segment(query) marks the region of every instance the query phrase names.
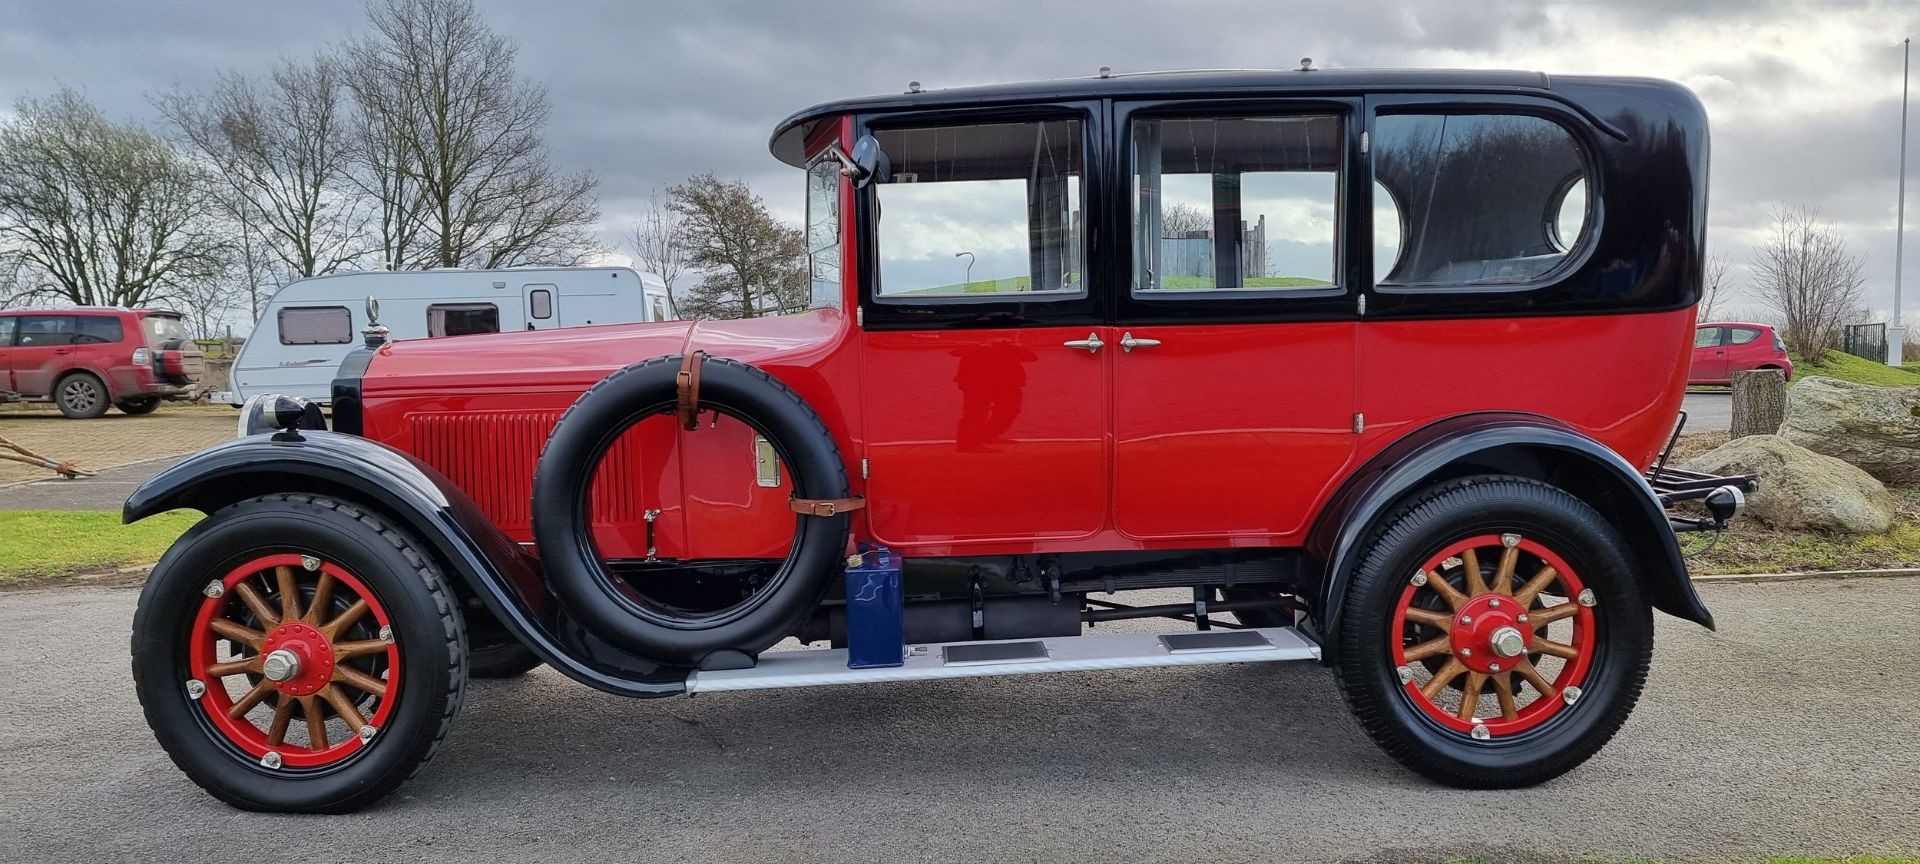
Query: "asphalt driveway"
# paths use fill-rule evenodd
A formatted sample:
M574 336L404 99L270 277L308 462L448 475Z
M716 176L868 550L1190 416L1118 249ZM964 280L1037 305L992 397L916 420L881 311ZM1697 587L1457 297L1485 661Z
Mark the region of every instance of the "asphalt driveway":
M0 592L0 765L0 861L635 861L1041 861L1540 860L1644 857L1723 860L1778 854L1920 854L1920 747L1914 731L1920 708L1920 579L1703 586L1722 627L1717 634L1663 617L1654 671L1641 705L1618 739L1576 773L1536 789L1475 794L1436 787L1400 769L1371 746L1348 718L1327 672L1309 665L1252 665L713 695L641 703L599 694L543 670L521 680L476 684L448 747L416 778L377 809L347 817L274 817L235 812L200 793L158 750L132 698L125 651L135 592L123 588Z

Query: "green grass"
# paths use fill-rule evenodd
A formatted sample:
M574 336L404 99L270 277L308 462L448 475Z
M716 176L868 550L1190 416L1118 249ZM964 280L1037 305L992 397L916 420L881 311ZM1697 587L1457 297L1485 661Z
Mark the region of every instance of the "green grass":
M121 566L154 563L179 535L202 517L195 511L170 511L127 526L120 525L120 513L108 511L0 511L0 584L23 582Z
M892 293L888 296L942 295L992 293L1012 293L1030 291L1031 277L1020 276L988 280L981 280L924 288Z
M1304 277L1277 276L1273 277L1250 277L1245 280L1244 288L1325 287L1332 283L1321 280ZM1216 288L1214 278L1210 276L1167 276L1162 278L1162 288L1169 290L1209 290Z
M1920 372L1906 367L1894 367L1838 351L1830 351L1822 364L1816 365L1806 362L1796 353L1790 353L1796 379L1812 375L1874 386L1920 386Z

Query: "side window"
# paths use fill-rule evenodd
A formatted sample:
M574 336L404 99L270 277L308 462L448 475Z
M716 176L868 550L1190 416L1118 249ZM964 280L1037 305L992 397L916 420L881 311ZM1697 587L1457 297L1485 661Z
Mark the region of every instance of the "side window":
M0 316L0 347L6 347L12 345L17 329L18 318L9 316Z
M493 304L470 303L466 304L431 304L427 312L429 337L438 337L500 332L498 307Z
M546 320L551 318L553 313L552 304L552 293L550 289L535 289L529 293L529 315L536 320Z
M810 308L838 308L841 303L841 260L840 225L841 177L838 160L829 154L822 154L808 170L806 229L805 235L810 281ZM657 311L655 320L667 320L662 309Z
M277 318L280 343L288 345L345 344L353 342L351 312L344 306L322 307L291 307L280 309Z
M1008 295L1083 296L1083 136L1079 120L1044 121L875 131L892 169L874 182L879 211L876 245L879 263L878 299L916 302L934 298L1019 299Z
M1326 287L1334 284L1338 249L1339 188L1343 146L1340 117L1328 115L1259 117L1146 119L1134 122L1132 136L1136 164L1133 207L1135 292L1264 290Z
M118 317L93 315L93 316L77 316L74 340L74 344L112 344L120 342L124 336L123 324Z
M1715 327L1704 327L1697 329L1694 344L1695 348L1713 347L1719 344L1722 329Z
M1584 151L1568 130L1552 120L1527 115L1459 114L1393 114L1376 118L1372 146L1375 192L1375 235L1399 238L1390 265L1376 260L1376 275L1384 290L1432 290L1436 288L1523 283L1541 278L1564 264L1592 227L1588 200L1589 170Z
M1730 329L1730 343L1736 345L1743 345L1751 343L1760 337L1762 331L1752 328L1735 327Z
M24 316L20 320L17 344L21 346L32 346L36 347L69 345L74 343L76 334L76 319L72 316Z

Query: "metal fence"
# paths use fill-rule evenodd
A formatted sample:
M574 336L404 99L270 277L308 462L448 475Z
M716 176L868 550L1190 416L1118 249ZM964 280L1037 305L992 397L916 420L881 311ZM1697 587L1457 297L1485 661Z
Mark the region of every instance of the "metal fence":
M1881 323L1847 325L1843 327L1842 350L1846 353L1883 363L1887 356L1887 341L1886 324Z

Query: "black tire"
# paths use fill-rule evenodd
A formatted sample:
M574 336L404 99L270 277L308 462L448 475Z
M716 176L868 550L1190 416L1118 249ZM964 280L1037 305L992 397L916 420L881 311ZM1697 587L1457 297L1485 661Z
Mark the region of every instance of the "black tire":
M1561 489L1522 477L1490 476L1454 480L1424 491L1390 514L1372 537L1342 603L1336 678L1353 713L1375 743L1403 765L1437 782L1461 788L1486 789L1525 787L1550 780L1578 766L1603 746L1623 724L1641 693L1652 650L1652 615L1623 553L1625 541L1595 510ZM1558 710L1538 726L1484 741L1439 723L1421 709L1401 681L1391 651L1394 611L1411 576L1452 541L1503 531L1533 538L1559 555L1594 593L1595 649L1577 701Z
M208 793L237 808L254 811L340 813L357 810L375 802L417 772L443 743L464 698L467 656L464 626L443 578L416 542L381 518L333 499L299 495L268 495L226 507L188 530L160 560L142 592L133 625L132 667L135 686L149 726L173 762ZM335 764L310 769L268 769L213 728L186 690L189 642L205 585L259 555L281 553L309 554L340 563L370 588L389 615L403 675L385 724L367 745Z
M70 372L56 383L53 395L57 407L65 417L72 419L94 419L104 414L110 404L108 389L101 379L89 372Z
M524 645L510 637L506 637L505 641L471 646L468 658L468 673L470 677L482 679L503 679L519 677L543 664L540 658Z
M590 482L603 454L620 435L643 418L673 410L680 356L652 358L611 374L584 393L562 417L546 444L534 477L532 504L534 531L548 585L583 626L604 640L657 662L695 665L712 652L730 650L753 655L784 638L819 602L840 568L847 545L850 516L796 516L795 541L779 570L753 598L714 615L685 617L643 602L622 589L593 546L588 515ZM845 467L835 442L819 416L790 388L758 368L726 358L708 358L702 367L699 391L701 411L717 410L748 423L770 442L790 472L797 496L836 500L850 494Z
M125 400L115 403L115 407L123 413L130 415L143 415L153 413L160 405L162 400L158 397L141 397L139 398Z

